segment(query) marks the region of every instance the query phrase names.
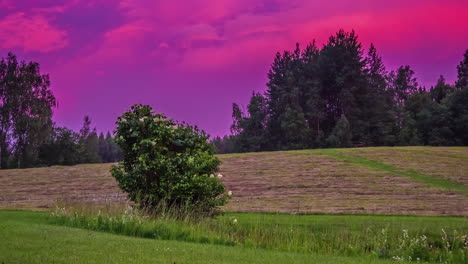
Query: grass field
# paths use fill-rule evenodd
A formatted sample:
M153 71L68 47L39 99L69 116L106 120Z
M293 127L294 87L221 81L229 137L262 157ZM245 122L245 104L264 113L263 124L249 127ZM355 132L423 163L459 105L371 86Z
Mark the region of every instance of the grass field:
M148 239L138 238L104 233L47 224L46 213L41 212L13 211L2 210L0 215L0 263L16 263L20 264L41 263L71 264L76 263L164 263L351 263L392 263L392 260L381 260L371 256L367 257L340 257L336 256L298 253L259 249L249 249L237 247Z
M380 147L373 148L311 150L218 155L222 161L221 172L224 176L223 181L234 194L232 200L223 210L228 211L303 213L404 214L419 215L455 215L468 216L468 147ZM110 164L93 164L66 167L60 166L41 168L0 171L0 208L23 209L45 209L54 205L57 200L74 200L97 203L118 203L125 200L125 195L120 192L114 180L109 173Z
M435 262L468 263L468 148L404 147L309 150L220 155L222 180L234 194L229 204L222 209L227 213L214 219L197 221L166 219L152 219L124 211L128 202L109 173L110 164L95 164L0 171L0 209L29 209L41 211L0 210L0 263L243 263L395 263L396 259L429 260Z
M123 232L116 229L100 232L55 225L46 212L14 211L1 210L0 218L0 263L181 263L394 263L392 256L382 259L372 252L362 253L359 248L366 250L366 244L371 244L375 241L383 245L396 243L396 250L403 239L402 231L407 229L409 236L408 243L425 233L433 243L435 237L441 237L441 226L450 234L457 229L458 235L468 232L468 222L466 218L458 217L377 216L352 216L263 214L255 213L229 213L213 221L210 225L211 231L175 223L161 222L153 224L153 232L164 230L168 234L184 228L204 237L202 241L184 242L184 236L160 239L147 239L130 236L115 235ZM209 239L215 236L223 236L226 240L245 238L232 245L220 245ZM382 229L388 230L384 240L381 236L373 236L369 234ZM227 225L225 221L230 221L234 216L239 222L234 225ZM448 241L453 245L456 241L449 235ZM413 247L411 251L419 257L417 248Z

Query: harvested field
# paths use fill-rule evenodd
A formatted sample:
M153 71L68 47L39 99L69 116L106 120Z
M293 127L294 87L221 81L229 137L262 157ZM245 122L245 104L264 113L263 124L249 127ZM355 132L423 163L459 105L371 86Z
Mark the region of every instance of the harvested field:
M54 205L58 200L74 200L101 203L112 203L124 200L126 199L126 195L120 191L115 180L111 176L109 172L111 164L85 164L87 165L65 166L55 166L43 168L4 170L0 170L0 208L13 209L33 209L48 208Z
M221 172L224 176L223 181L234 194L232 200L224 209L228 211L310 213L406 214L429 215L468 215L468 196L462 187L456 188L427 184L397 172L367 167L352 161L344 161L320 151L307 150L303 151L271 152L218 155L222 161ZM125 200L125 194L121 193L109 172L111 164L92 164L66 167L59 166L44 168L0 171L0 208L38 209L51 207L58 200L69 199L97 203L114 203ZM441 178L461 184L466 183L468 179L467 168L468 148L450 148L419 147L415 148L371 148L334 150L344 155L375 161L404 169L411 169L423 173L428 177Z
M380 148L363 148L344 152L346 155L355 156L395 166L401 168L413 170L417 172L425 174L435 178L439 178L448 179L468 187L468 148L433 147L405 147L395 148L384 147Z

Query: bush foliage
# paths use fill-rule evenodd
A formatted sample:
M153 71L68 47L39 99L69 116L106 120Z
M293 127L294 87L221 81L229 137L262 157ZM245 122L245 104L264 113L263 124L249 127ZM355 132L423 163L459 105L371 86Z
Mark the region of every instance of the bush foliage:
M184 123L178 123L161 113L155 114L152 108L146 105L134 104L130 111L123 113L118 119L115 140L122 150L125 159L111 169L112 176L118 181L120 189L128 193L130 200L136 203L139 207L153 212L164 204L163 208L189 206L194 210L211 214L217 211L218 206L224 205L228 197L224 186L218 177L213 176L218 170L220 162L214 155L215 151L214 147L207 141L209 136L203 131Z

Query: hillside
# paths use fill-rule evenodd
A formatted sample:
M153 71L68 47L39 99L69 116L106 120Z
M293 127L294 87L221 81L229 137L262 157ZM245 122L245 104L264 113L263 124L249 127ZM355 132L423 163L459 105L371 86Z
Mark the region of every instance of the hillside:
M234 195L232 200L224 209L228 211L309 213L406 214L429 215L468 215L468 147L380 147L374 148L340 149L290 151L218 155L222 161L221 172L224 176L222 179ZM125 194L121 193L109 172L110 164L90 164L66 167L60 166L41 168L0 171L0 208L38 209L52 207L56 201L65 200L96 203L116 203L125 201Z

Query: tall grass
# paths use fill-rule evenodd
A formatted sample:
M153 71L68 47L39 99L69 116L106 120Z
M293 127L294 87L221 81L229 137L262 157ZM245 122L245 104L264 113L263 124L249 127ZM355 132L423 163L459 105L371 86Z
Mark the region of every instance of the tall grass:
M350 256L358 256L373 255L377 257L404 260L456 263L468 263L468 233L465 224L460 231L450 225L445 229L438 230L419 228L411 224L412 230L404 229L400 225L389 222L385 223L379 220L379 216L349 216L343 221L342 216L311 216L289 215L255 214L229 214L215 218L199 218L191 216L183 217L174 217L174 212L165 214L149 216L138 211L127 205L115 206L68 206L60 205L48 217L52 223L74 227L125 235L166 240L173 240L253 248L273 249L282 251ZM346 220L355 218L365 221L364 225L353 220Z

